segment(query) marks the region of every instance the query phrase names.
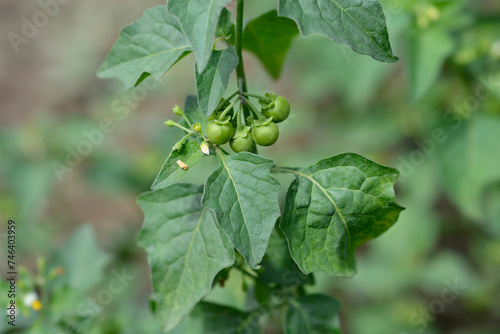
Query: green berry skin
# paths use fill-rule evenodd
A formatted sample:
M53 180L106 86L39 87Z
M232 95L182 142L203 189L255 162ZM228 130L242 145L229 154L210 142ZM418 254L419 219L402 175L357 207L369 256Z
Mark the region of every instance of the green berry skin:
M241 137L233 138L230 142L231 149L236 153L245 152L257 153L256 152L256 145L252 137L251 137L249 133L248 135L244 137L240 136Z
M285 98L281 96L276 96L276 99L266 107L262 107L262 113L267 117L273 117L273 122L278 123L282 122L288 118L291 110L289 102Z
M270 122L267 124L258 126L254 125L252 128L252 136L254 140L258 145L263 146L270 146L274 144L277 140L279 136L279 130L277 126L274 122Z
M210 142L216 145L222 145L228 142L232 138L234 130L233 126L230 122L224 123L226 124L221 124L216 121L211 121L207 126L207 136Z

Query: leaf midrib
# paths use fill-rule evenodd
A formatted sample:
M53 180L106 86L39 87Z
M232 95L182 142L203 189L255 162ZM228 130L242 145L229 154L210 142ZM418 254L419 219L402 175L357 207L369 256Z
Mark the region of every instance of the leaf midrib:
M155 57L161 55L183 49L190 49L189 45L185 45L187 46L178 47L170 49L156 53L147 55L142 57L136 58L123 62L121 62L117 64L107 68L102 71L99 71L99 75L106 75L104 74L120 66L125 65L129 63L143 60L143 59Z
M257 259L254 253L251 240L251 234L249 230L247 220L244 213L241 203L240 195L237 188L236 183L229 170L229 168L225 161L224 157L221 152L220 148L216 149L217 154L228 174L228 176L233 184L233 186L237 195L238 199L238 203L240 207L242 214L244 222L244 225L247 231L250 243L250 248L251 254L254 260L256 261Z
M382 52L388 56L390 56L390 54L389 54L385 51L383 49L370 35L352 16L336 1L334 0L329 0L331 1L340 8L340 10L346 14L352 21L358 25L358 26L370 39Z
M322 186L312 177L306 174L300 172L296 170L293 170L285 168L273 168L273 171L292 173L303 177L311 181L314 185L318 187L330 201L333 205L335 209L342 221L345 226L348 235L349 243L351 243L351 238L349 229L344 217L338 207L335 201L326 190L323 186Z
M185 255L185 259L180 276L179 277L179 283L176 288L175 291L176 298L175 299L174 307L178 307L178 297L177 299L179 289L182 284L183 280L182 280L188 261L189 255L191 251L192 246L196 236L198 234L201 223L201 222L206 211L206 208L203 208L200 213L200 216L196 226L194 230L193 231L193 235L188 246L188 248Z

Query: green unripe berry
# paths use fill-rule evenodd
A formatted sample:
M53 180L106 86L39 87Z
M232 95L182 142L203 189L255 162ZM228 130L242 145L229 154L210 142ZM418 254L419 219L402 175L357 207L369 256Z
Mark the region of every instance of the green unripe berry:
M234 130L233 126L228 119L224 123L217 120L211 121L207 126L207 136L210 142L216 145L222 145L228 142L232 138Z
M263 146L270 146L274 144L277 140L279 136L279 130L277 126L274 122L269 121L263 124L259 124L259 122L255 122L252 126L252 136L254 140L258 145Z
M236 153L245 152L243 151L249 152L256 153L256 146L255 142L249 132L245 133L246 134L238 133L232 140L231 138L230 145L231 149Z
M290 105L288 101L283 97L278 95L270 103L266 105L262 105L262 112L264 116L269 117L273 117L273 122L279 123L287 119L290 113Z

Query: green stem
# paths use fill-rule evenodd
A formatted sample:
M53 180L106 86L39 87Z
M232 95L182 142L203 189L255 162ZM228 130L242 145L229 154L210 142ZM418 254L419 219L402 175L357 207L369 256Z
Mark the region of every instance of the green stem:
M182 117L190 128L194 127L193 126L192 124L185 114L183 112Z
M221 114L218 119L220 120L218 121L223 121L227 114L234 106L239 100L236 100L232 102Z
M243 97L242 96L242 101L244 101L245 105L247 105L250 109L258 119L262 119L266 117L264 116L263 116L261 112L256 109L250 102L247 98Z
M243 113L242 109L243 107L241 103L240 104L237 115L237 129L238 131L242 131L243 130L242 119L242 113Z
M242 95L249 97L251 97L261 100L268 102L270 102L270 101L267 97L261 96L255 94L247 93L242 93Z
M270 172L280 173L297 174L299 173L293 169L290 168L274 167L270 169Z
M228 102L232 99L238 94L239 94L239 90L236 91L227 98L220 103L218 105L216 110L218 110Z
M187 132L187 133L191 133L189 134L193 133L193 130L188 129L185 127L177 123L174 123L174 127L175 126Z
M242 49L243 22L244 12L244 0L237 0L237 14L235 34L235 46L239 60L238 66L237 66L236 70L238 82L241 82L241 86L240 88L242 93L247 93L247 86L246 79L243 62Z

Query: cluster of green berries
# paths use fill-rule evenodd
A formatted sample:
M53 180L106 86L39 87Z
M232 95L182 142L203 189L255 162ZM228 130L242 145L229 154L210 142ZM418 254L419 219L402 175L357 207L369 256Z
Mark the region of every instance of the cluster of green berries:
M290 113L290 103L284 98L271 93L266 93L264 97L237 91L228 98L221 100L217 108L208 118L208 123L206 129L206 137L202 134L200 123L191 124L180 108L176 106L174 109L175 114L183 117L185 121L191 129L189 129L173 121L167 121L166 125L179 127L186 131L187 135L173 147L176 150L181 150L184 141L192 135L197 133L207 142L217 146L229 143L233 151L237 153L245 151L255 153L257 152L257 145L262 146L271 146L276 142L279 136L279 130L276 124L282 122L287 119ZM258 99L260 106L260 111L249 101L250 97ZM239 101L239 109L235 110L235 106Z
M272 93L267 93L264 98L250 94L242 94L239 99L240 103L240 110L236 113L233 107L227 100L222 102L222 106L209 117L209 123L207 127L207 136L209 141L215 145L221 145L229 143L233 151L237 153L245 151L256 153L256 145L263 146L269 146L274 144L277 140L279 136L279 130L276 124L281 122L287 119L290 113L290 106L288 101L281 96L277 96ZM258 98L261 107L259 112L244 95ZM245 114L245 107L246 105L248 114Z

